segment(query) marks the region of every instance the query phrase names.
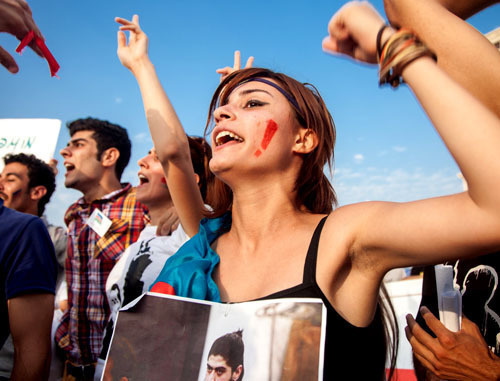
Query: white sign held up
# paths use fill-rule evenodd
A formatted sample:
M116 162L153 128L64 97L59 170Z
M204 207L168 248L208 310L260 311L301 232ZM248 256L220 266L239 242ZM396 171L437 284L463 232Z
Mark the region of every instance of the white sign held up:
M48 163L54 156L56 146L61 126L61 121L56 119L0 119L0 159L9 153L22 153L31 154ZM0 172L4 165L3 160L0 160Z

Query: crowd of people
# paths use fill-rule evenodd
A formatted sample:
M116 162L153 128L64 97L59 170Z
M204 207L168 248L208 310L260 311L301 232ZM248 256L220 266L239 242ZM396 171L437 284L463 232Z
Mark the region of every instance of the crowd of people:
M135 14L131 20L118 18L118 58L138 82L154 147L138 162L138 187L120 182L131 155L131 143L125 128L90 116L67 123L70 140L60 152L65 170L65 186L83 194L66 210L64 228L50 225L42 214L55 188L56 163L47 164L32 155L14 154L3 157L5 165L0 177L0 284L4 297L0 305L0 380L100 380L118 310L148 290L223 303L296 297L321 298L327 313L323 376L326 381L341 378L337 366L351 370L350 379L377 380L393 378L398 344L392 308L383 301L383 277L390 269L453 262L463 289L473 287L468 279L469 271L497 273L496 251L500 250L500 163L496 158L500 136L500 52L464 19L496 2L489 0L384 0L388 24L368 2L348 2L332 16L322 48L327 52L349 56L358 61L380 65L380 84L409 85L465 177L469 188L464 193L404 203L367 202L337 207L336 194L323 169L332 163L336 135L333 120L318 90L281 73L254 67L252 57L242 69L238 53L233 66L218 70L222 80L211 100L205 138L187 136L148 56L148 39ZM418 379L500 380L499 338L500 316L491 292L483 305L464 299L463 327L459 332L449 332L425 306L416 321L409 315L406 335L413 349ZM31 30L41 37L25 0L0 0L0 30L21 39ZM242 349L237 361L228 362L221 349L211 350L207 363L207 379L244 379L242 332L238 331L221 338ZM0 46L0 63L13 73L19 70L12 56ZM425 290L423 304L436 292ZM490 292L479 288L474 295Z

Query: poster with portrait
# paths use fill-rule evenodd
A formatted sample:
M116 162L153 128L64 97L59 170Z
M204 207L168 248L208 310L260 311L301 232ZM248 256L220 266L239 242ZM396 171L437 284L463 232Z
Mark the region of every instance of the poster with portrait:
M0 159L9 153L21 153L32 154L44 161L48 162L53 158L61 126L61 121L56 119L0 119ZM4 165L3 160L0 160L0 172Z
M102 379L103 381L120 380L136 380L203 381L208 380L283 381L290 380L315 381L323 379L324 340L326 325L326 309L320 299L301 298L268 300L240 303L223 304L153 293L148 293L127 306L119 312Z

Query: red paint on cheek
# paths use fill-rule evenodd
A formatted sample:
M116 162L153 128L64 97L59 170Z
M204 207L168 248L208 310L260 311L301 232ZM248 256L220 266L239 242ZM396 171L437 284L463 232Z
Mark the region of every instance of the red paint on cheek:
M278 125L273 120L269 120L262 140L261 143L262 150L266 150L269 145L274 135L278 129ZM258 158L262 153L261 149L257 149L254 154Z
M278 125L273 120L269 120L266 128L264 136L261 143L261 147L265 150L267 148L271 141L274 135L278 129Z
M161 180L162 183L165 184L166 184L166 178L163 177Z

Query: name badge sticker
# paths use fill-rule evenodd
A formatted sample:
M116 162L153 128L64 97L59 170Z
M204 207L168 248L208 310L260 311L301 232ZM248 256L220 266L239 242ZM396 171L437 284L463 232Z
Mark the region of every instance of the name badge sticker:
M96 208L92 213L89 218L87 222L88 226L97 233L100 237L104 236L110 227L112 222L103 212Z

